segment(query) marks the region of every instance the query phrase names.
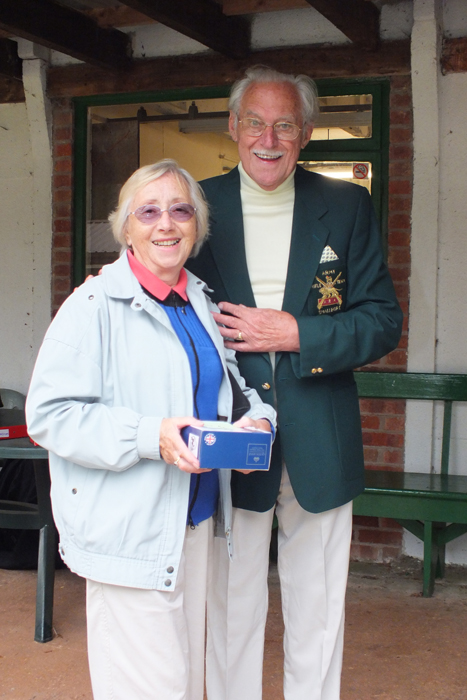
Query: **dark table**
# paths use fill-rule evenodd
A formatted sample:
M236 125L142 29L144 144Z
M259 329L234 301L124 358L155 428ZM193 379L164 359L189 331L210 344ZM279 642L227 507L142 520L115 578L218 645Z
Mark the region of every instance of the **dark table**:
M35 631L34 639L38 642L47 642L53 639L53 629L52 625L55 566L55 560L57 548L57 536L52 514L50 498L50 479L47 450L35 445L27 438L12 439L0 440L0 459L24 459L32 461L35 474L38 504L34 504L4 500L0 500L0 527L11 529L36 529L40 531L39 540L38 567L36 602Z

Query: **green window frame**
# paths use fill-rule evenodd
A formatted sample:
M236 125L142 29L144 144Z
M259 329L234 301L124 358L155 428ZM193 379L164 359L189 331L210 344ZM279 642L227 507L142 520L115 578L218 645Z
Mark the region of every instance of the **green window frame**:
M389 148L389 81L385 79L335 80L317 81L319 96L326 96L372 94L372 137L367 139L347 139L328 141L312 141L301 151L300 160L308 160L359 161L364 159L372 165L372 198L379 220L384 244L387 248L387 195ZM74 127L73 259L73 286L81 284L85 277L86 235L86 224L89 126L88 121L88 108L95 106L128 104L227 97L230 90L229 86L209 88L190 88L165 91L148 91L125 94L115 94L73 98L75 116Z
M300 160L359 161L371 162L372 174L371 195L380 226L384 249L387 250L388 190L389 168L389 102L390 84L388 79L365 79L357 80L335 79L334 80L316 81L320 97L330 96L372 94L372 138L346 139L338 139L326 141L310 141L300 154Z

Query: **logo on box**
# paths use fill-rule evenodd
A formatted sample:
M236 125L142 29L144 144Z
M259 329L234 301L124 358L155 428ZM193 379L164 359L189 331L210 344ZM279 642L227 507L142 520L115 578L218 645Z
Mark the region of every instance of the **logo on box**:
M204 441L206 445L210 446L214 445L216 441L216 437L215 434L211 433L207 433L204 437Z

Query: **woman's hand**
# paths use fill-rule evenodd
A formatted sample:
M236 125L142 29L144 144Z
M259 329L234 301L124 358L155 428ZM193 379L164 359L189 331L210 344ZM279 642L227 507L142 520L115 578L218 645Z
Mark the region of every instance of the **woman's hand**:
M235 425L233 426L242 428L249 427L253 427L260 430L271 432L271 423L266 419L260 419L254 420L246 416L244 416L233 424ZM253 470L236 470L243 474L250 474Z
M198 474L211 470L199 468L199 460L189 451L187 446L181 436L181 429L189 425L199 427L203 427L203 422L192 417L176 417L172 418L163 418L160 429L160 452L161 456L166 463L175 465L181 470L185 472Z

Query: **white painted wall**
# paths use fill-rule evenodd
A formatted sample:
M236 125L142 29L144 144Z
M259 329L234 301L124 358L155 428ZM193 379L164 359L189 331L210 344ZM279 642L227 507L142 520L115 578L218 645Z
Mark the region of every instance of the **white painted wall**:
M33 243L32 233L33 215L33 163L26 107L25 103L0 105L0 266L0 335L1 339L0 356L0 386L25 392L33 363L33 293L32 289Z

